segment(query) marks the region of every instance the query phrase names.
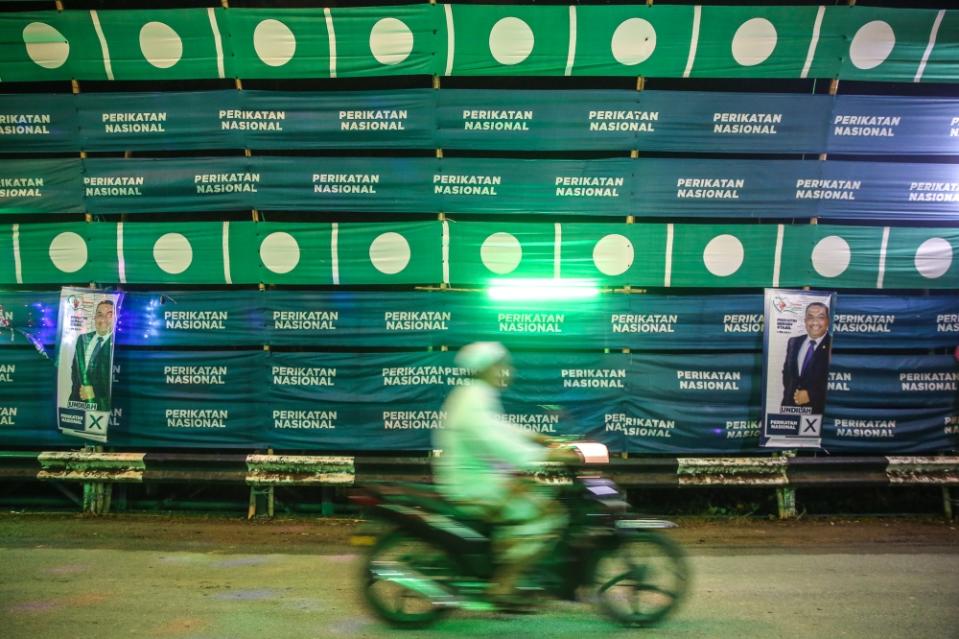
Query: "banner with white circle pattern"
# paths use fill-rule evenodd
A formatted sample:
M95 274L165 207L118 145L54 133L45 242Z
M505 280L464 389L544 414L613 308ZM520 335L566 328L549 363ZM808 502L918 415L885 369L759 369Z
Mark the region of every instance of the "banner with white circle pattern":
M149 284L222 284L265 283L339 285L434 284L475 285L505 278L587 278L602 286L713 287L823 286L831 288L946 289L959 287L959 229L757 224L636 224L490 223L449 222L337 223L290 224L241 222L12 224L0 227L0 284L138 283Z
M195 78L326 78L398 75L637 76L676 77L821 78L908 82L955 82L956 76L957 11L835 6L826 7L626 6L575 6L424 4L345 8L267 9L207 8L0 13L0 81L87 80L161 80Z

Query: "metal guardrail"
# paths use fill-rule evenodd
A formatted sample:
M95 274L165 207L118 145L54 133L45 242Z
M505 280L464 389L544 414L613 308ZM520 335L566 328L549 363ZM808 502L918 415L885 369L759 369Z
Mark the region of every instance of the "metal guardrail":
M105 452L85 451L34 452L0 451L0 480L79 482L84 485L84 511L108 512L110 485L118 483L175 482L202 483L242 483L251 487L250 516L256 512L257 498L266 496L271 515L273 486L348 486L368 480L429 481L431 459L427 457L347 456ZM642 457L614 458L597 469L624 487L669 487L752 486L776 488L781 518L795 517L795 488L819 486L912 485L942 486L945 515L951 518L953 502L948 488L959 485L959 456L798 456L779 454L771 456L733 457ZM548 469L536 475L549 480L556 474Z

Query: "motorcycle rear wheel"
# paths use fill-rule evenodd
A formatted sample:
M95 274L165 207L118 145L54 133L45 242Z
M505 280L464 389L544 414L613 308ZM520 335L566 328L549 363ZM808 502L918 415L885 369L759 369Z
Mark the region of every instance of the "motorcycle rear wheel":
M392 581L378 578L377 571L373 570L373 565L389 565L400 571L441 582L455 574L454 563L445 550L426 541L408 535L400 531L392 531L381 537L371 550L363 569L363 593L365 600L375 614L395 628L419 628L431 625L450 612L449 608L436 606L431 598L422 593Z
M594 577L598 605L603 612L614 620L626 626L640 627L654 625L673 612L681 602L688 588L689 571L684 552L675 542L660 534L653 532L638 532L617 546L603 552L597 561Z

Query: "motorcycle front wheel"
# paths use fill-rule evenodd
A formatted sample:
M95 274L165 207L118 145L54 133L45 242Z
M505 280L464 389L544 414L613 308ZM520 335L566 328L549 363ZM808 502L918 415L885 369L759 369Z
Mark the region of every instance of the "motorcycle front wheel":
M650 626L656 624L675 610L682 600L688 587L689 571L684 552L676 543L661 534L653 532L638 532L615 547L603 551L597 561L594 579L599 608L606 614L616 621L627 626Z
M401 531L392 531L381 537L371 550L363 569L363 593L365 600L375 614L393 626L403 628L417 628L430 625L449 612L451 608L438 605L438 601L445 593L441 585L456 573L453 561L445 550L426 541L405 534Z

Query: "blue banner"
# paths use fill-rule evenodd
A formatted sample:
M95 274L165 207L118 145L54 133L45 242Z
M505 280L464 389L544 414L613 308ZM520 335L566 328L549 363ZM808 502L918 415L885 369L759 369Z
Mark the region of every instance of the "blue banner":
M226 291L127 292L117 327L117 343L132 346L286 346L351 347L454 348L479 339L500 341L510 347L584 348L722 352L759 350L764 323L760 296L751 294L718 295L605 294L573 307L561 303L493 301L483 293L452 291L415 292L357 291L312 292L283 290L253 291ZM959 298L953 295L906 296L842 294L837 296L832 329L839 350L868 348L874 352L953 347L959 340ZM0 292L0 347L53 343L56 335L57 293L41 291Z
M0 161L0 213L78 213L85 211L81 196L82 191L81 173L82 167L80 159L18 159Z
M261 178L259 165L265 161L230 157L212 158L142 159L84 159L83 195L87 210L102 213L154 213L188 211L235 211L249 210L257 207Z
M387 91L284 92L239 90L57 94L10 94L0 96L0 150L11 153L80 151L246 149L258 150L363 148L390 149L574 150L739 153L822 153L868 155L953 155L959 152L959 100L946 98L863 95L758 94L725 92L600 90L596 91L544 90L402 89Z
M420 213L436 210L431 184L438 172L438 161L431 158L389 158L325 157L291 158L272 157L268 158L254 158L257 170L262 172L262 185L258 185L252 208L281 211L336 211Z
M705 454L718 454L744 452L758 452L760 410L758 405L709 405L692 402L648 402L636 397L626 397L616 406L608 406L588 424L587 434L610 446L610 450L643 453L661 453L682 454L694 451Z
M445 293L347 292L319 293L312 292L266 291L265 336L271 344L292 345L307 343L323 346L339 345L348 347L378 344L402 347L424 347L459 342L462 331L458 329L461 314L453 309ZM467 298L473 300L479 296L472 295Z
M650 151L740 153L750 152L773 153L816 153L825 148L827 122L833 99L828 96L785 94L764 94L760 97L748 93L644 91L638 94L639 112L649 121L648 130L637 135L637 149ZM604 122L611 126L626 126L630 121L619 122L613 119Z
M32 152L53 152L78 151L82 148L79 140L80 128L78 117L76 98L68 94L48 94L39 99L37 94L9 94L0 96L0 151L7 153Z
M715 217L720 216L751 217L814 217L818 208L817 200L796 195L796 184L817 181L823 163L802 161L710 160L688 159L640 158L637 162L636 173L635 206L638 214L650 216L677 215L688 217Z
M836 355L831 362L828 383L830 405L836 404L837 409L859 407L901 409L934 407L957 409L959 405L959 364L952 355L891 356L871 355L866 356Z
M843 219L952 221L959 212L959 186L953 165L831 161L679 159L665 158L565 160L534 160L491 158L257 157L197 157L170 159L0 160L0 212L13 213L140 213L268 210L391 213L512 213L575 214L592 216L782 218L826 217Z
M264 323L266 296L252 291L180 291L165 293L127 293L118 326L118 345L169 346L218 346L257 345L270 342L264 340Z
M953 155L959 153L959 105L954 98L922 98L895 96L840 95L835 98L829 123L826 152L865 155L895 154L936 155Z
M215 447L385 451L430 449L431 433L443 423L442 405L450 391L468 380L468 372L454 364L455 351L370 352L158 351L119 347L114 369L114 401L108 444L120 447ZM577 434L604 441L615 450L688 454L759 452L759 355L754 353L642 354L514 352L513 384L503 394L505 418L522 428L547 434ZM829 451L898 453L949 450L959 444L959 365L949 356L835 355L829 380L830 405L823 420L823 447ZM57 368L33 349L10 348L0 351L0 442L10 446L71 445L57 430L52 402Z
M266 382L266 352L231 352L192 351L186 352L125 351L121 348L117 352L117 365L115 369L114 406L109 444L124 446L236 447L250 448L262 445L262 416L267 406L259 399Z
M959 410L955 407L949 408L937 407L900 409L859 406L854 409L834 408L827 412L823 425L823 448L829 452L875 454L923 454L938 451L953 451L959 448Z
M23 446L76 445L76 440L69 441L58 431L56 423L56 369L54 361L43 356L34 349L6 348L0 350L0 446Z
M822 163L822 179L809 183L796 183L796 197L812 197L818 200L818 215L829 218L846 218L853 219L954 221L959 213L959 179L954 165L944 164L867 163L830 161Z
M79 147L85 150L198 150L228 148L249 148L245 132L237 119L231 118L231 114L244 113L244 92L235 91L182 92L155 93L81 93L71 97L77 109L79 130ZM269 115L263 115L263 120L272 121ZM66 95L54 99L65 100Z

